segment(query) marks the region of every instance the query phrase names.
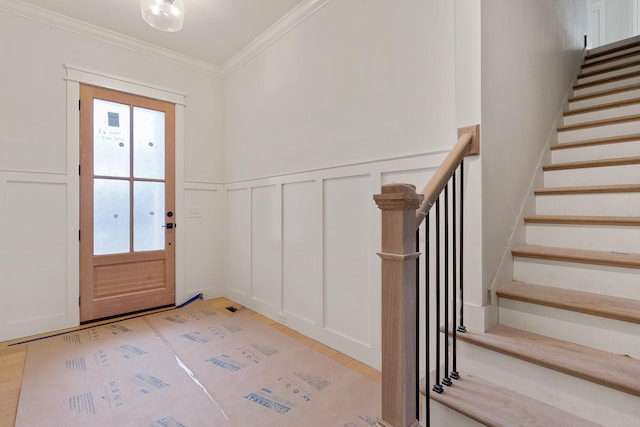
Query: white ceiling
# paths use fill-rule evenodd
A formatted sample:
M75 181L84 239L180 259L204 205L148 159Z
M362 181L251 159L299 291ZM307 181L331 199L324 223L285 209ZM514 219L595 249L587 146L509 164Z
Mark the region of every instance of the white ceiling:
M145 23L142 19L138 0L22 0L23 2L42 8L140 40L220 67L294 8L301 5L306 0L183 0L185 5L185 20L183 29L176 33L166 33L155 29Z

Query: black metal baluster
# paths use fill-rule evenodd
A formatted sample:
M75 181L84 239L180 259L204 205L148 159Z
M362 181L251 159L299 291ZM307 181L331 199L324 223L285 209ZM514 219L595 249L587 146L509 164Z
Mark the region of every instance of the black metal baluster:
M449 205L449 184L448 182L444 189L444 298L443 300L444 312L444 377L442 383L445 385L450 386L452 382L448 375L449 373L449 273Z
M459 373L457 370L457 294L457 280L458 270L457 259L458 255L457 250L457 224L458 212L456 208L457 206L457 199L459 195L459 192L456 180L457 169L452 176L453 190L452 208L453 212L453 237L452 241L453 247L452 251L453 255L453 265L452 269L453 273L452 294L452 312L453 316L452 335L452 341L453 363L450 377L456 380L460 378Z
M428 212L425 219L425 295L426 319L425 323L426 341L425 364L426 368L425 387L426 396L425 409L427 427L430 425L430 393L429 386L431 381L430 364L430 312L430 256L430 215Z
M421 335L420 320L420 256L417 256L415 263L415 271L416 277L415 281L416 285L416 298L415 302L416 330L415 369L415 375L417 380L416 387L416 420L418 420L420 415L419 405L420 401L420 381L419 383L420 375L419 369L420 351L420 339ZM417 228L415 238L415 249L416 253L420 253L420 227ZM426 397L428 401L428 392Z
M435 245L436 261L436 325L435 329L436 337L436 383L433 387L433 391L439 393L443 393L443 388L439 381L441 381L440 374L440 251L440 196L436 200L435 208L436 218L435 223L436 241Z
M460 184L461 188L460 207L460 247L459 251L460 265L460 274L459 272L460 280L459 284L460 300L460 324L457 329L457 331L462 333L466 332L466 328L464 325L464 279L464 255L463 257L464 250L464 159L463 159L460 166Z

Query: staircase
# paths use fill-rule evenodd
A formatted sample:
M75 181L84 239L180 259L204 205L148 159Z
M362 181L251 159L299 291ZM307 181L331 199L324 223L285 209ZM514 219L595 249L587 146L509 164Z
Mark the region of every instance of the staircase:
M514 249L514 280L498 288L499 325L485 333L471 331L460 335L459 367L466 373L442 394L430 392L432 399L454 409L479 423L494 426L591 426L640 427L640 38L588 52L558 135L558 144L551 147L551 164L543 168L544 187L535 190L536 215L525 218L527 245Z

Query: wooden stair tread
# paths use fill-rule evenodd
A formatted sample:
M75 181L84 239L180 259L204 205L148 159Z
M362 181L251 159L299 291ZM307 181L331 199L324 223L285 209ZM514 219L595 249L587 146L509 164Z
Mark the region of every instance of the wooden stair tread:
M640 301L636 300L554 287L527 283L518 281L514 281L496 290L496 293L499 297L556 308L633 323L640 323Z
M635 77L640 76L639 70L634 72L626 73L613 76L585 83L582 83L574 85L573 88L575 90L596 86L602 84L615 82Z
M604 110L617 108L631 105L640 104L640 98L634 98L630 99L612 102L600 104L592 106L569 110L564 112L563 115L565 117L577 115L592 112Z
M551 215L533 215L524 218L525 223L540 224L561 224L584 225L599 225L622 226L640 226L640 217L626 217L604 216L573 216Z
M640 185L636 184L626 184L624 185L614 185L592 186L561 187L538 188L534 190L534 195L553 195L576 194L610 193L621 193L636 192L640 191Z
M585 100L599 97L612 94L620 93L633 90L640 89L640 84L631 84L633 85L628 85L590 93L571 97L568 102L573 102Z
M601 74L616 71L635 66L640 64L640 60L636 61L631 61L626 63L595 70L585 72L581 72L577 77L579 79L591 77Z
M587 147L591 146L621 143L636 141L640 140L640 134L632 134L628 135L618 136L603 138L599 138L568 143L562 143L550 146L551 151L566 149Z
M569 342L501 325L499 325L484 333L469 330L457 335L460 340L560 372L636 396L640 396L640 361L624 355L619 355Z
M585 161L561 163L552 164L543 167L543 171L565 170L570 169L576 169L596 167L616 166L627 165L640 164L640 157L625 157L623 158L617 158Z
M634 48L640 46L640 41L634 41L636 42L631 42L627 44L623 44L609 48L603 49L596 52L586 54L584 60L586 61L600 57L609 55L626 50Z
M429 393L432 399L481 423L491 427L511 427L515 426L530 427L566 426L579 427L594 427L599 425L554 407L479 378L460 372L460 379L455 381L453 385L446 388L444 392L440 394L433 392Z
M621 253L589 250L570 248L564 248L534 245L527 245L513 249L512 253L514 257L519 257L539 259L600 265L628 268L640 268L640 254L630 253Z
M618 60L631 58L639 55L640 53L639 51L634 51L625 54L621 54L613 57L599 60L586 64L582 64L581 70L588 69L592 67L597 66L611 62L620 61Z
M564 132L595 127L611 125L615 124L631 122L640 120L640 115L631 115L627 116L624 116L592 121L580 123L558 127L557 132Z

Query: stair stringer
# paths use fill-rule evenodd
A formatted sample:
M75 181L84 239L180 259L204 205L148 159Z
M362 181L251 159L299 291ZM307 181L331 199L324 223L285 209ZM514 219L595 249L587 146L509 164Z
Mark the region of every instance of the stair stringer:
M498 287L512 278L514 274L512 250L524 244L526 237L524 218L534 213L536 203L534 193L534 189L542 185L544 173L542 167L550 162L551 156L550 147L558 142L557 128L563 124L564 114L568 107L573 88L577 81L577 76L569 85L555 119L550 128L546 142L538 157L534 174L531 179L517 215L511 225L511 233L488 285L489 299L489 304L493 306L495 315L491 316L485 326L485 331L498 324L497 304L498 300L495 292Z

